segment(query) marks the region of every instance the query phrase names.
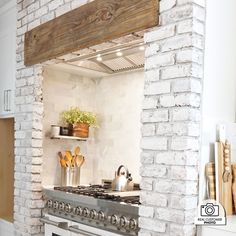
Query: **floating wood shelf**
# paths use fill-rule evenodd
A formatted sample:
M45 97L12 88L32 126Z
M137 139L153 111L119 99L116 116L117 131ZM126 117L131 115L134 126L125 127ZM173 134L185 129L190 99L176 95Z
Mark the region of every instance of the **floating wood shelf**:
M67 136L59 135L57 136L51 137L51 139L59 139L72 140L83 141L87 141L87 138L83 138L71 136Z

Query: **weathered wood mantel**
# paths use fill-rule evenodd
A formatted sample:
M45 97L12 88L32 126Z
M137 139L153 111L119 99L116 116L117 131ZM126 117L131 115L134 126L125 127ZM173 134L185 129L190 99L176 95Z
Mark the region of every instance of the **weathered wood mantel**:
M74 51L99 44L131 33L143 30L158 25L158 17L159 5L157 0L95 0L50 21L35 28L25 34L24 61L27 66L43 62Z

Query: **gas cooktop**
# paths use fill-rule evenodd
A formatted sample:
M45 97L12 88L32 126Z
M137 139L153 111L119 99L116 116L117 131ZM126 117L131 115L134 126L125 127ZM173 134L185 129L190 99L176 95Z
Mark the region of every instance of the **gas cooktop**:
M75 222L110 232L117 233L120 235L137 235L139 230L138 223L139 195L140 191L117 192L111 190L110 186L102 185L82 185L77 187L56 187L49 189L44 189L44 195L46 202L45 209L45 213Z
M92 197L100 199L108 200L133 204L140 204L139 199L139 191L135 191L121 192L112 191L109 185L79 185L81 186L73 187L54 187L54 190L80 195L83 195Z

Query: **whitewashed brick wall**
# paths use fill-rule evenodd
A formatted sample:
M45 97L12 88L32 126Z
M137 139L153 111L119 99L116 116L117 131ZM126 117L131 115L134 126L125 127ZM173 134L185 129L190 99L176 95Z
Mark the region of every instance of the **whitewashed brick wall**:
M141 236L154 236L158 235L187 236L194 235L193 214L197 204L198 179L199 139L200 106L204 32L204 0L161 0L161 26L144 35L148 47L146 51L145 84L142 120L143 124L143 136L141 144L143 149L141 158L142 164L141 172L142 178L141 185L142 189L140 215ZM14 216L15 234L20 236L43 235L43 227L39 220L42 214L43 203L42 196L41 170L43 158L42 139L42 122L43 114L42 91L42 65L37 65L25 68L24 63L24 33L29 30L79 6L86 4L90 0L17 0L17 56L15 133L15 181L14 204Z
M144 39L148 46L145 55L146 59L145 70L145 82L142 118L143 125L141 146L143 150L141 157L142 166L140 172L142 178L141 185L142 191L139 224L141 228L140 236L168 235L173 236L192 236L197 233L193 223L198 197L198 172L200 132L200 112L203 70L205 0L161 0L160 11L161 26L145 34Z
M42 185L41 174L43 157L42 140L42 122L43 114L42 91L42 65L38 65L26 68L23 61L24 55L24 33L31 29L73 9L89 2L89 0L17 0L17 62L16 89L16 94L15 103L16 107L15 124L15 181L14 204L14 217L15 235L23 236L36 235L43 235L43 227L39 220L42 215L42 209L44 205L42 198Z

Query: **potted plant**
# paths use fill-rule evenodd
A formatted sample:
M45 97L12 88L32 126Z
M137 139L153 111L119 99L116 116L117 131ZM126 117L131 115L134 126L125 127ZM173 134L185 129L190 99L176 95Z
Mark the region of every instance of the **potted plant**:
M86 138L89 136L89 127L92 126L96 126L97 122L96 116L94 113L90 112L82 111L78 108L71 108L71 109L62 113L62 117L63 121L67 123L71 129L72 131L72 135L77 137Z

